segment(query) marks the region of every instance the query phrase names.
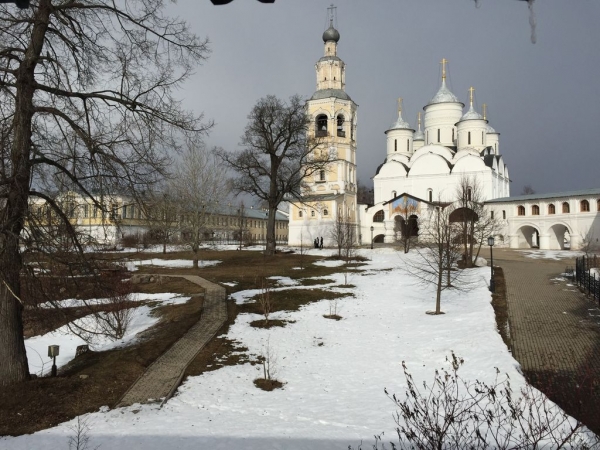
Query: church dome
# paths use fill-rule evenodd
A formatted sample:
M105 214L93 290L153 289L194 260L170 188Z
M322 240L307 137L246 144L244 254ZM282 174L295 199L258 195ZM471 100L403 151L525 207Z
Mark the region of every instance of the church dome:
M414 134L413 140L419 140L424 141L424 134L422 130L417 130Z
M390 126L389 130L398 129L403 129L412 130L412 129L408 123L402 118L401 114L399 114L398 119Z
M483 118L480 114L476 112L471 103L471 105L468 111L462 116L461 121L466 120L483 120Z
M486 133L489 134L496 133L496 130L488 124L486 128Z
M445 80L443 80L442 84L439 90L436 94L430 101L427 105L442 103L460 103L457 97L448 89L446 85Z
M332 24L331 24L328 29L324 32L322 37L324 42L333 41L337 43L340 39L340 35L338 31L334 28Z

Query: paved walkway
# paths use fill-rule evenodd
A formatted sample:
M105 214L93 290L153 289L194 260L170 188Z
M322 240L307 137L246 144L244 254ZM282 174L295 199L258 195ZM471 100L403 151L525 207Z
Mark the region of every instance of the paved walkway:
M600 311L594 301L588 299L574 286L569 286L570 282L557 280L564 271L567 266L574 266L574 259L563 259L558 261L526 258L522 252L498 249L494 251L494 264L503 268L506 282L510 332L513 354L525 371L537 371L550 369L571 372L587 367L594 370L600 370Z
M139 379L131 386L118 403L117 407L127 406L136 403L146 403L169 397L179 385L184 372L187 367L202 349L216 334L227 319L226 293L224 288L208 281L198 276L188 275L179 276L201 286L205 289L205 295L201 319L182 337L146 369ZM171 277L179 275L163 275Z

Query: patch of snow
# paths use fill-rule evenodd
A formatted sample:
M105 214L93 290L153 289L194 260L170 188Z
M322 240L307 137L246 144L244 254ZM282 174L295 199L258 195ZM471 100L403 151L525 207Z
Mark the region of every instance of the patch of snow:
M567 258L573 259L583 255L583 253L578 251L562 250L521 250L524 256L535 259L544 259L559 260Z
M478 258L474 259L474 265L477 267L487 267L487 263L488 264L486 259L482 257L476 257Z
M145 266L152 266L170 268L189 268L193 267L193 261L186 259L176 259L170 260L166 259L152 258L154 259L129 261L126 264L127 269L131 271L137 270L138 267ZM199 260L198 264L200 268L214 266L222 262L218 260Z
M300 284L298 280L295 280L288 277L280 276L270 276L272 277L268 277L268 279L276 280L278 285L283 286L293 286L298 285Z

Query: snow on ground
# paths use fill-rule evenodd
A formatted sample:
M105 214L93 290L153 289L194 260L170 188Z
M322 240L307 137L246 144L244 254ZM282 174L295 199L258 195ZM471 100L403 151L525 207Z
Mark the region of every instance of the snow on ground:
M187 302L190 298L179 295L181 294L167 293L131 293L128 300L138 302L142 301L161 302L172 304L178 304ZM67 299L51 303L47 302L39 305L39 307L45 308L62 307L60 308L77 307L88 305L96 305L108 303L112 300L108 298L97 298L95 299L86 300L76 299Z
M126 268L130 271L135 271L142 266L151 266L171 268L189 268L193 267L193 261L190 259L171 259L173 260L154 258L147 260L135 260L126 262ZM198 265L200 268L214 266L222 262L218 260L199 260Z
M278 285L283 286L294 286L299 284L299 281L297 280L292 279L288 277L278 276L272 276L267 278L276 281Z
M446 314L437 316L426 315L425 311L435 308L433 287L414 284L414 279L402 270L404 258L416 256L400 254L388 248L360 252L370 258L367 275L352 274L349 282L357 287L351 290L356 297L338 300L342 321L327 320L322 316L329 313L329 301L311 303L296 312L280 312L276 317L294 320L285 327L268 330L252 328L247 324L259 317L242 313L230 328L228 337L238 341L255 355L261 355L268 341L276 356L277 378L285 383L284 388L270 392L259 390L252 383L260 374L260 367L249 364L224 367L187 380L178 390L178 394L161 409L154 405L138 405L109 411L106 407L87 416L91 445L114 450L211 449L260 449L319 450L346 449L363 441L365 448L373 443L373 435L385 431L386 439L394 439L393 403L384 394L384 388L403 397L405 386L401 365L404 360L419 387L423 381L431 382L436 368L446 367L444 360L453 351L466 360L461 375L470 380L493 381L495 367L510 375L514 392L526 383L498 333L486 283L489 269L481 268L469 270L474 287L469 292L443 291L442 308ZM10 450L66 448L68 436L72 435L72 421L31 435L0 439L0 448ZM241 301L251 295L247 291L235 300ZM344 275L333 277L339 284Z
M152 315L152 307L145 305L131 309L131 319L125 335L122 339L114 340L102 335L93 335L90 343L74 334L67 325L46 334L29 338L25 342L30 372L40 375L49 372L53 362L47 355L48 345L60 345L60 352L56 362L58 367L65 365L75 357L76 347L88 343L92 351L103 351L132 344L140 333L157 323L159 318ZM178 294L171 293L151 294L136 294L132 294L132 299L137 301L146 300L158 302L162 305L167 304L180 304L189 301L191 297L184 297ZM95 324L91 316L86 316L72 322L77 326L89 330L94 328ZM71 299L63 302L73 302L69 306L81 306L81 300ZM90 304L101 303L103 299L91 299Z
M575 259L574 258L582 256L584 252L565 250L519 250L524 256L535 259L546 259L559 260L567 258Z

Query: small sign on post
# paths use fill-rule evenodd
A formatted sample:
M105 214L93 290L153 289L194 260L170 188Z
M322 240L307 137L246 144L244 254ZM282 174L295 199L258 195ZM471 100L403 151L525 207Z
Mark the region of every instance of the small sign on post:
M54 358L53 359L53 363L51 373L52 378L57 376L56 358L59 354L59 346L57 345L51 345L49 346L48 347L48 357Z

